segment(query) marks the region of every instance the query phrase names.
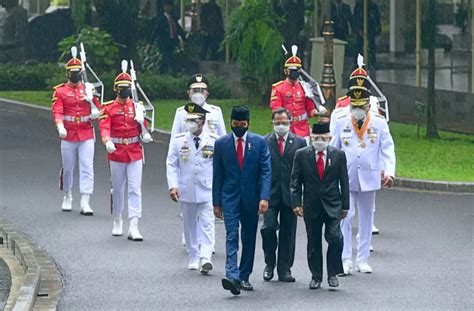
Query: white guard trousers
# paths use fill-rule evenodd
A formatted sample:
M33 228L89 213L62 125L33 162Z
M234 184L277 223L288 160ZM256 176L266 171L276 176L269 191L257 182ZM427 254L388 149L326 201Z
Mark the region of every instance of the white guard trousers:
M61 140L62 173L61 180L62 190L66 192L71 192L73 185L73 178L76 161L79 157L79 168L80 194L92 194L94 185L94 173L93 164L95 143L93 138L82 142L72 142L64 140Z
M213 211L213 207L211 202L199 203L180 202L183 217L184 237L185 235L186 248L190 259L198 259L203 258L209 260L211 260L213 249L214 251L215 237L215 221Z
M136 217L141 218L142 212L141 190L142 172L143 165L141 160L137 160L129 163L125 163L113 161L110 161L110 165L112 185L112 201L113 215L122 215L124 208L125 185L128 181L128 218Z
M372 235L372 227L375 204L376 191L369 191L365 192L359 191L350 191L350 209L346 218L341 221L341 227L344 239L344 244L342 256L342 260L348 259L352 259L352 223L355 213L356 207L358 211L359 224L357 252L356 261L359 262L366 262L370 255L370 250Z

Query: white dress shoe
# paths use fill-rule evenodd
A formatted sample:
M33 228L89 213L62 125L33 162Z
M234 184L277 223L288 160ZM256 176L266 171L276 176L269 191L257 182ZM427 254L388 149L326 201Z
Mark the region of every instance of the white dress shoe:
M121 215L115 215L114 218L112 234L114 236L122 236L123 234L123 223Z
M199 259L192 259L189 261L188 268L190 270L198 270L199 268Z
M343 267L344 275L350 275L353 271L353 264L352 260L348 259L344 259L343 262Z
M62 206L62 210L65 211L71 211L72 209L72 202L73 198L72 197L72 193L70 192L65 192L65 194L63 198Z
M208 274L213 269L213 265L211 261L207 259L202 258L200 262L200 272L203 274Z
M128 233L128 239L134 241L143 241L143 238L138 229L138 217L134 217L130 219L130 225Z
M373 224L372 227L372 234L375 235L379 234L379 232L380 232L378 228Z
M80 207L81 205L80 214L83 215L87 216L91 216L93 215L93 211L91 208L89 203L90 199L90 195L88 194L83 194L82 193L81 198Z
M372 269L370 265L366 262L357 262L356 265L356 269L358 272L365 273L372 273Z

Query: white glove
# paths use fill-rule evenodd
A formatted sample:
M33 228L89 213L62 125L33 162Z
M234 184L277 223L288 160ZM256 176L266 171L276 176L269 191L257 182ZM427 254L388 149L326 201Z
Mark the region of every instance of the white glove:
M144 143L149 143L153 141L153 140L150 134L148 133L144 133L146 134L143 134L141 138Z
M140 104L136 106L135 113L135 120L139 123L141 124L144 123L144 113L142 105L141 106Z
M91 112L90 116L91 120L97 119L98 118L100 114L99 110L95 107L93 107L92 109L91 107Z
M319 114L324 114L328 111L327 110L324 106L320 105L319 108Z
M93 95L95 91L95 89L92 83L88 82L86 82L85 85L85 97L86 101L91 102L92 102L93 98Z
M113 142L109 140L108 140L105 145L106 147L107 152L110 153L114 152L116 149L116 148Z
M67 130L65 128L63 124L59 124L57 127L58 133L60 138L66 138L67 134Z

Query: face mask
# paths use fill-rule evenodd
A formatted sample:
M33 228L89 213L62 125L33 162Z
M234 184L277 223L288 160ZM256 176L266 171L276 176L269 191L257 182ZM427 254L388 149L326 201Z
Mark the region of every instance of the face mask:
M192 102L200 106L202 106L204 104L205 100L205 97L203 93L198 92L196 93L192 93L191 97L190 98Z
M199 129L199 127L197 123L193 121L186 121L186 127L189 133L193 134L194 133Z
M313 141L313 145L317 152L318 151L324 151L328 146L328 142L320 140L316 140L318 141Z
M278 124L280 125L274 125L274 130L277 135L282 136L286 135L288 133L290 126L288 125Z
M366 114L365 110L359 108L355 108L353 109L352 110L352 115L356 121L364 120L366 116Z
M69 79L73 84L74 82L74 84L79 82L80 80L81 82L81 77L80 73L71 73L69 77Z
M232 130L235 135L240 138L241 137L245 134L248 129L248 127L232 127Z
M120 89L119 92L119 96L124 99L126 99L130 97L131 96L131 92L130 88L123 88L125 89Z
M300 74L299 72L295 70L291 70L289 73L288 77L292 80L295 80L299 78Z

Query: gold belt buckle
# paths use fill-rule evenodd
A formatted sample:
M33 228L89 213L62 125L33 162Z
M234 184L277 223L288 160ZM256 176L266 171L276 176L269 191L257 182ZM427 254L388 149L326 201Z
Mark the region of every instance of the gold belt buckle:
M81 117L80 116L76 116L74 119L74 120L76 123L80 123L81 121Z
M124 138L123 140L123 144L128 145L129 143L129 139L128 138Z

